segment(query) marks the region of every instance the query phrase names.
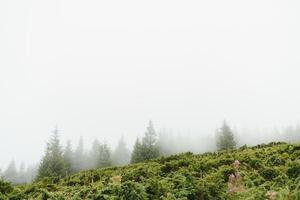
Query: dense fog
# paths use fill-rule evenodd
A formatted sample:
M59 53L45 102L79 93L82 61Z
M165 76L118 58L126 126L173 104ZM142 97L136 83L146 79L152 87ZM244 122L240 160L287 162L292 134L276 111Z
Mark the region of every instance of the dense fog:
M158 142L162 150L170 154L188 151L199 153L216 150L215 132L222 126L223 119L227 121L233 132L238 146L253 145L275 141L295 142L299 139L300 65L300 2L296 0L280 1L266 0L242 1L234 0L198 1L182 2L173 0L144 2L140 1L102 1L54 0L50 1L30 0L0 0L0 164L1 174L14 174L13 178L18 182L31 181L46 150L46 144L57 125L62 149L69 145L74 152L86 154L86 158L92 158L93 146L110 150L112 158L121 139L125 144L130 156L137 139L143 137L149 120L153 120ZM91 159L75 164L79 168L89 168L94 166ZM122 163L128 163L129 157L123 159ZM115 155L115 160L122 160Z

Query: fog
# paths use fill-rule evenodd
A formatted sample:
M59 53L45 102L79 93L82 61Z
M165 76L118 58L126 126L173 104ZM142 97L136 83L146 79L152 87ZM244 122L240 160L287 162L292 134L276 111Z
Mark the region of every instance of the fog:
M300 2L296 0L212 1L138 1L54 0L50 1L32 0L0 0L0 168L4 169L12 159L19 164L23 162L27 164L38 163L45 149L45 144L57 124L63 144L70 138L75 145L83 137L86 145L91 146L92 142L96 138L114 147L122 135L131 150L135 139L142 136L149 120L153 120L157 132L166 129L180 139L173 145L184 151L189 150L201 153L214 145L213 140L215 132L225 118L236 133L241 143L255 144L263 142L282 139L282 131L289 126L296 126L299 121L300 105L300 67Z

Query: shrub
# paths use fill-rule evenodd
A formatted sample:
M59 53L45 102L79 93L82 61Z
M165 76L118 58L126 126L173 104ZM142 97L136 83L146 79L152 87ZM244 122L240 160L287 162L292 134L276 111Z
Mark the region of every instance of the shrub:
M291 178L295 178L300 177L300 161L295 161L291 163L290 163L288 167L289 167L287 171L287 175Z
M8 182L4 180L1 178L0 179L0 193L5 194L9 193L13 191L13 189L12 185Z
M279 174L278 170L275 169L270 167L267 167L261 171L261 173L262 177L266 179L267 180L271 180L278 176Z

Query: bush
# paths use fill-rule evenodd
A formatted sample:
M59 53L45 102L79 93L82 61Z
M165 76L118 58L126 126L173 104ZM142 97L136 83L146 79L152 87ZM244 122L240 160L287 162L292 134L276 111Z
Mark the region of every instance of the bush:
M266 179L267 180L271 180L278 176L279 174L278 170L275 169L270 167L266 167L268 168L263 169L261 172L262 177Z
M12 185L8 182L4 180L1 178L0 179L0 193L5 194L9 193L13 191L13 189Z
M290 163L288 167L289 167L287 171L287 175L291 178L296 178L300 177L300 161L295 161L291 163Z

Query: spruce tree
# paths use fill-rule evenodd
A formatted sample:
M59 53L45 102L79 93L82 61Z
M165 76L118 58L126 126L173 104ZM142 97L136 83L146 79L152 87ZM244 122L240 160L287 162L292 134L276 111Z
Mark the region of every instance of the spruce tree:
M174 142L171 134L166 129L162 129L159 133L157 144L160 151L160 154L164 156L170 156L173 152L174 154L175 147L169 144L173 144Z
M121 137L116 148L113 153L112 158L113 164L116 165L124 165L129 163L130 161L130 153L126 146L124 139L124 137Z
M229 126L230 125L227 125L226 121L224 121L222 126L217 132L217 138L216 145L218 150L225 150L232 149L236 148L236 143L233 132Z
M76 149L74 153L73 162L74 172L80 172L78 171L82 170L86 168L86 158L84 150L84 144L83 139L84 138L80 137L77 148Z
M8 166L6 170L4 171L3 175L5 179L14 184L18 183L17 182L18 174L16 167L15 161L11 161Z
M131 158L130 162L133 163L137 163L142 161L143 160L141 156L141 153L142 145L139 139L140 138L137 138L135 143L133 149L131 156Z
M38 171L39 166L34 164L35 165L29 165L26 170L26 176L25 176L26 178L26 182L31 182L35 179L36 179Z
M22 162L19 169L18 176L17 181L16 179L17 184L22 184L26 183L26 177L25 164L26 163Z
M142 139L142 143L140 144L138 140L136 142L133 153L132 154L131 162L134 163L143 161L151 159L156 158L160 155L160 153L157 141L157 137L152 121L149 121L149 124L146 131L144 136Z
M73 154L71 142L69 139L66 144L66 146L63 153L63 158L65 163L66 173L68 175L72 174L74 170L73 167Z
M44 156L41 161L38 171L38 173L37 178L40 179L45 177L64 176L66 175L65 165L62 148L60 145L60 143L58 129L56 128L53 132L53 134L47 144L46 151Z
M142 152L141 152L143 161L144 160L147 160L155 158L157 158L160 154L157 142L157 137L152 121L149 121L149 124L146 131L144 136L142 139Z
M112 166L110 165L112 164L111 157L111 153L109 148L107 144L105 143L104 143L100 145L99 149L99 153L97 161L97 167L101 168L106 167Z
M95 139L93 142L93 143L88 156L88 165L87 167L91 169L94 168L98 167L97 166L98 159L99 155L100 148L100 144L99 140Z

